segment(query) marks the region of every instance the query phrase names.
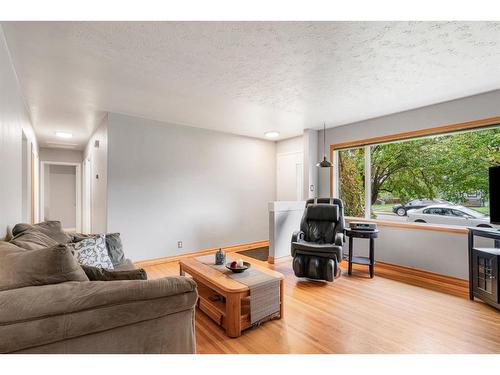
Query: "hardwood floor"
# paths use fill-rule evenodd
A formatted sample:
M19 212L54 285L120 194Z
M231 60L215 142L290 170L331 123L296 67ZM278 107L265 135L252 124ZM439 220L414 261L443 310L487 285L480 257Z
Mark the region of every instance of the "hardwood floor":
M285 275L285 317L245 331L241 337L234 339L227 337L224 331L197 309L196 319L197 353L206 353L356 353L500 353L500 312L480 302L472 302L467 299L403 283L378 276L370 280L365 269L355 269L351 278L344 271L341 278L332 283L315 282L298 279L294 276L289 259L272 265L261 262ZM170 275L179 275L178 262L173 262L146 267L150 279Z

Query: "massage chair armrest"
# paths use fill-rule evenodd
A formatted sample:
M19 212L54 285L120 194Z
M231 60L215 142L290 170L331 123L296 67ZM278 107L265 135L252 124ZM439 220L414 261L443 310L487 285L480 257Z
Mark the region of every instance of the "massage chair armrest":
M343 246L345 237L343 232L339 232L337 233L336 234L334 244L338 246Z
M305 235L306 234L302 231L294 231L292 235L291 242L291 243L298 242L304 239Z

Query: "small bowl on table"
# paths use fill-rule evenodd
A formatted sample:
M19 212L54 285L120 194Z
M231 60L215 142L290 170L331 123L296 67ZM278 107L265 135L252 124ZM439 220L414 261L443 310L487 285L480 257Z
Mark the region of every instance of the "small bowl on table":
M231 263L227 263L226 266L226 268L230 270L234 273L241 273L250 268L251 264L247 262L243 262L243 266L240 266L236 265L236 267L231 267Z

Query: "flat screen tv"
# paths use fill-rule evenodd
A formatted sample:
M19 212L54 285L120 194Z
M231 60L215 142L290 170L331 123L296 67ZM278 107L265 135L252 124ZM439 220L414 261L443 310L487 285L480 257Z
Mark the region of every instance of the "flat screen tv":
M500 166L489 167L489 178L490 212L490 223L500 225Z

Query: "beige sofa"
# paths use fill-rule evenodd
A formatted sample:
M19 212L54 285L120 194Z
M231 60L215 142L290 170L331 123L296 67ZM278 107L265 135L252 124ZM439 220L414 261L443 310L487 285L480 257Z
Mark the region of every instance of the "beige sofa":
M179 276L150 280L92 281L72 281L55 284L23 287L0 291L0 352L5 353L195 353L194 309L197 299L197 291L195 282L188 278ZM0 263L3 255L13 251L32 251L21 248L15 249L13 244L0 240Z

